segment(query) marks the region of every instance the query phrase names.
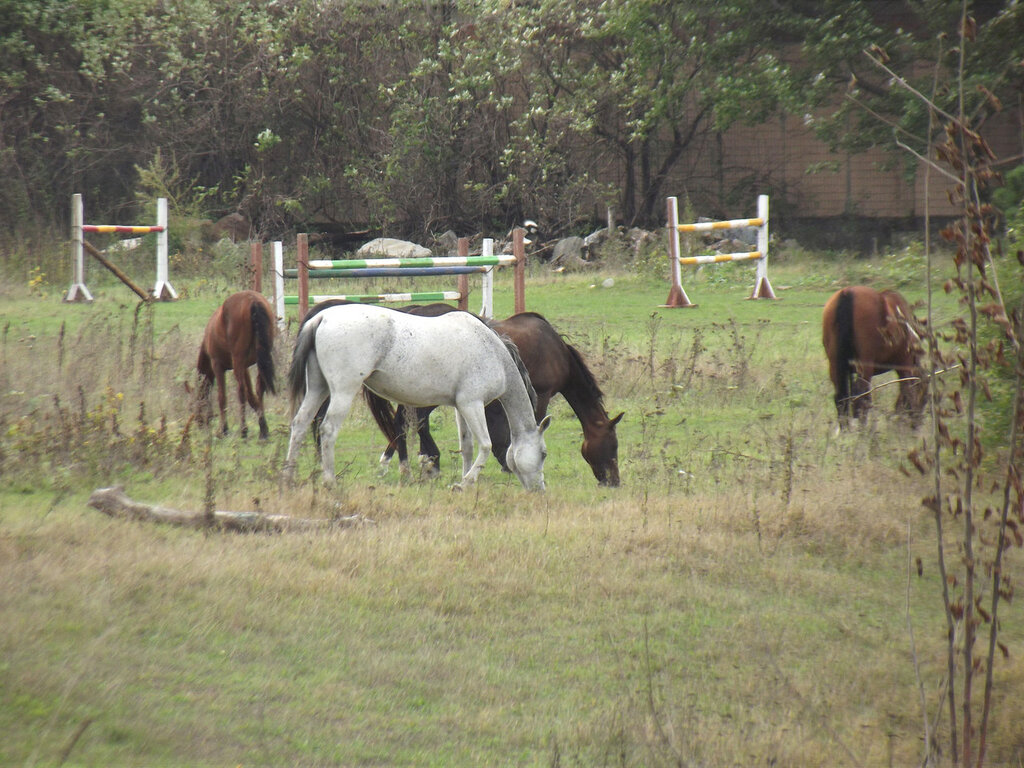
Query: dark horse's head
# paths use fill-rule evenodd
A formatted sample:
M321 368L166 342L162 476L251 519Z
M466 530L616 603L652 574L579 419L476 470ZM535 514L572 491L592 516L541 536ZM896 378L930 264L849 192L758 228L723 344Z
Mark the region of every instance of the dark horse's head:
M599 484L618 488L620 482L619 469L617 460L618 448L616 426L624 414L620 413L615 417L595 420L584 425L584 438L581 448L581 455L590 466Z
M914 315L908 301L896 291L883 291L881 295L885 302L887 326L886 335L891 340L895 360L893 366L899 378L899 391L894 408L897 414L908 419L912 427L916 429L922 423L924 407L927 401L929 378L923 364L925 353L924 349L925 323Z

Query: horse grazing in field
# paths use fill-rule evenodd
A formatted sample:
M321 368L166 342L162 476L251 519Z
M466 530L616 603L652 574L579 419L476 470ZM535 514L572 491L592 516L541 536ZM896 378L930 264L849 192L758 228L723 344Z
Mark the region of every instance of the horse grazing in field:
M517 347L537 394L535 414L539 421L546 416L549 402L555 394L561 393L579 419L584 435L581 452L600 484L615 487L620 483L617 455L618 448L616 426L624 414L610 418L603 405L603 394L579 352L565 341L543 316L529 311L489 324L493 330L509 338ZM504 457L509 444L509 430L507 421L499 407L489 406L485 411L494 456L506 470ZM433 408L417 408L416 422L420 443L420 455L434 471L439 463L440 452L429 431L429 416ZM405 439L405 426L408 420L407 409L401 406L397 409L395 429L399 438L390 441L381 458L381 463L386 467L397 450L403 470L407 471L408 454ZM422 307L409 307L404 310L416 314L437 315L453 310L447 304L435 304Z
M871 404L871 378L893 369L898 375L899 393L896 403L896 413L909 417L912 427L919 425L926 398L928 382L921 365L923 351L919 331L922 325L914 317L906 299L896 291L880 291L864 286L851 286L837 291L826 303L823 313L823 343L829 364L829 374L835 390L835 400L840 428L848 427L851 417L865 423Z
M227 435L225 372L234 370L240 406L240 433L245 438L248 433L245 420L247 403L258 415L261 439L267 439L269 432L264 412L264 392L275 393L275 371L272 353L275 334L274 313L268 301L259 292L243 291L228 297L208 321L199 352L197 368L200 375L199 396L199 415L201 420L212 419L212 406L208 400L213 381L217 382L221 433ZM256 388L252 384L248 370L251 365L257 365Z
M462 487L475 482L491 448L484 412L485 404L497 399L508 417L511 439L507 455L508 466L527 490L544 489L543 465L546 454L543 432L549 420L535 421L529 376L513 344L503 340L475 316L461 311L434 317L422 317L371 305L345 304L322 308L303 322L298 335L288 376L294 414L285 466L285 475L292 476L300 443L322 404L328 403L321 427L321 463L325 485L334 483L334 446L340 428L357 393L364 387L381 398L410 406L449 405L456 408L463 462ZM473 440L478 450L473 459Z

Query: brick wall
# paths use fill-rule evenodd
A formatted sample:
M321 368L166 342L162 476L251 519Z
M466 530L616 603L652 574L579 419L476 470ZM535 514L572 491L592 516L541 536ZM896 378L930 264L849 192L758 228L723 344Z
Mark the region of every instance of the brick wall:
M757 194L771 187L775 203L799 218L828 218L846 215L891 219L923 216L926 209L923 165L913 180L906 179L900 159L880 148L854 155L832 153L798 117L786 116L759 126L734 126L718 140L710 139L686 154L672 178L668 194L688 194L696 206L729 210L708 210L708 215L735 217L752 215ZM1006 111L990 121L983 133L999 157L1020 159L1022 152L1021 118L1018 111ZM947 197L952 182L932 171L929 198L931 216L955 216L956 210ZM742 210L730 210L740 204ZM742 194L747 186L750 194Z

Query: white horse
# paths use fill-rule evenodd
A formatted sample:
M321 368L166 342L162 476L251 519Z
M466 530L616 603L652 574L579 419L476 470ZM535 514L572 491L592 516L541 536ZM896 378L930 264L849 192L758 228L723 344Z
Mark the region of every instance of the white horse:
M285 464L285 476L292 477L299 447L319 407L330 399L320 430L322 471L325 485L334 483L334 448L338 432L362 386L384 398L413 407L447 405L455 407L464 469L460 487L475 482L491 448L484 412L484 405L498 399L508 417L512 440L506 457L508 466L527 490L544 490L543 463L547 453L542 433L550 422L547 417L538 426L529 394L530 380L513 343L500 337L478 318L466 312L454 312L438 317L416 316L373 305L352 304L327 307L306 320L298 333L288 378L293 410L289 446ZM473 440L478 448L473 460Z

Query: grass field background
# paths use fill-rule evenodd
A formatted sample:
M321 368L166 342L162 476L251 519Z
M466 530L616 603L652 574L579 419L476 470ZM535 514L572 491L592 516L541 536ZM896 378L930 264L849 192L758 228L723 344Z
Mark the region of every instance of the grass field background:
M753 268L731 264L683 273L694 309L663 309L668 282L620 270L558 275L536 266L527 279L527 308L541 313L582 352L605 391L608 413L626 412L619 426L621 489L599 488L579 453L580 426L562 399L552 401L545 494L527 494L491 460L476 487L458 494L454 416L441 408L432 419L444 466L437 480L380 475L376 460L384 443L363 406L356 406L338 441L339 488L325 491L309 443L294 486L279 479L289 430L286 397L268 398L271 440L239 439L234 406L227 439L186 427L197 347L208 315L240 282L227 277L173 280L181 300L139 307L128 289L98 276L92 305L62 305L59 290L11 276L0 288L0 733L0 765L777 765L810 766L918 764L924 728L914 660L919 668L929 717L934 717L943 681L945 631L936 569L934 522L919 505L928 481L898 471L918 437L888 416L896 388L882 388L870 426L838 436L820 336L820 309L833 290L852 281L900 288L914 301L926 295L921 259L903 252L868 261L790 254L770 267L778 301L748 301ZM254 509L310 517L360 514L365 524L318 533L243 536L110 520L85 504L93 489L120 484L134 499L184 509ZM1000 664L990 757L1017 766L1024 757L1017 715L1024 706L1024 668L1015 654ZM1004 612L1003 639L1016 650L1024 633L1018 611ZM496 280L495 314L513 313L509 277ZM277 343L279 371L286 367L296 326L291 322ZM935 320L951 318L955 307L940 293Z

